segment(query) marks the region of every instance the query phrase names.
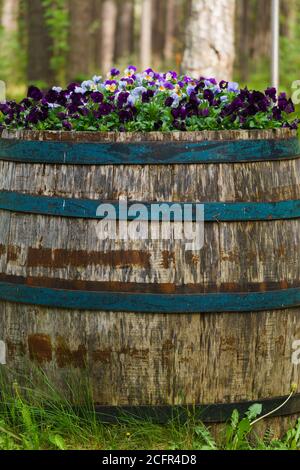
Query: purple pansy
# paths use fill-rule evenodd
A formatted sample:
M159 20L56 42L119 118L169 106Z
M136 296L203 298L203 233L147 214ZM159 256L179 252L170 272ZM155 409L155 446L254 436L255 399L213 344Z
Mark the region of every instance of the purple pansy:
M71 131L72 129L72 125L69 121L65 120L63 121L62 122L63 128L66 130Z
M29 86L27 97L18 103L14 101L8 101L0 105L0 127L10 129L20 128L39 129L41 121L45 130L57 129L57 124L68 130L82 130L87 124L95 129L100 128L96 120L101 119L101 129L125 131L154 130L179 130L226 129L273 128L284 127L290 129L297 129L299 122L298 118L293 120L287 116L295 112L295 105L285 92L278 95L275 87L269 87L263 92L239 88L238 83L224 80L218 83L214 78L201 77L195 79L186 75L180 76L174 71L163 73L155 72L151 67L139 74L135 66L129 65L122 76L118 77L120 73L116 68L111 69L107 80L95 75L92 79L86 80L81 83L72 83L64 90L60 87L53 87L45 93L35 86ZM149 118L149 112L152 108L154 112L153 117ZM153 108L147 105L153 103ZM211 118L206 122L207 117Z
M265 95L271 99L275 104L277 100L277 92L275 87L270 87L265 90Z
M124 92L120 92L117 97L117 103L119 108L122 108L126 103L127 105L128 98L130 94L129 95L129 92L122 91Z
M43 94L40 89L35 86L30 86L28 90L28 92L27 97L32 99L36 101L40 101L43 97Z
M96 103L101 103L103 101L104 97L102 93L100 92L92 92L90 96L93 102Z

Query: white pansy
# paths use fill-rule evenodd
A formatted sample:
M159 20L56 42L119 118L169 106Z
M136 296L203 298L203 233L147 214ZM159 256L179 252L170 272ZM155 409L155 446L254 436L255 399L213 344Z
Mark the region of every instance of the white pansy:
M101 82L102 78L102 76L100 76L94 75L92 79L95 84L97 84Z
M82 87L76 86L74 92L80 94L81 94L85 93L86 90Z

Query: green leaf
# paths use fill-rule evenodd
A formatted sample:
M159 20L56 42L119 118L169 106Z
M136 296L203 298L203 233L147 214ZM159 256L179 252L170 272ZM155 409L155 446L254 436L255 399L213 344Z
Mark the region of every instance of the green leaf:
M250 406L250 407L246 414L246 415L250 422L251 421L253 420L262 413L262 405L257 403Z
M49 441L56 447L60 450L66 450L66 445L64 440L61 435L56 434L54 435L50 435L49 437Z

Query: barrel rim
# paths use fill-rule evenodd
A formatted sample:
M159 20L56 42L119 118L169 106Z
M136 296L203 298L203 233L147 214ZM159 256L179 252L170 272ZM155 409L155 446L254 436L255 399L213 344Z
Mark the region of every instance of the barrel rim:
M231 130L209 131L182 131L160 132L102 132L80 131L54 131L26 130L22 129L14 130L9 130L3 129L0 133L0 139L34 141L55 141L84 143L85 142L114 143L162 142L192 142L215 141L254 140L275 140L297 138L297 131L287 128L279 128L281 129L259 130Z

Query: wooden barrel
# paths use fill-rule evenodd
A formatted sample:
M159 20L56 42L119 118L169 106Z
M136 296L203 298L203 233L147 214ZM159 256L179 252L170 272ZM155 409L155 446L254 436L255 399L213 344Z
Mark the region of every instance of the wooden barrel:
M19 131L15 133L3 131L0 140L0 323L1 361L9 367L21 369L24 359L35 362L47 370L54 370L58 380L69 370L90 370L95 402L101 412L111 414L120 408L137 413L158 415L161 419L169 417L173 406L194 405L202 420L209 423L226 421L234 408L243 412L254 402L262 403L265 412L275 409L289 394L292 383L300 383L297 343L300 339L300 146L295 132L287 130L185 133L113 134ZM97 209L102 202L117 206L119 199L127 197L129 206L139 201L148 207L157 202L204 204L204 247L187 251L185 242L172 236L168 239L144 240L101 239L97 230L101 221ZM281 432L300 411L300 395L296 393L273 421Z

